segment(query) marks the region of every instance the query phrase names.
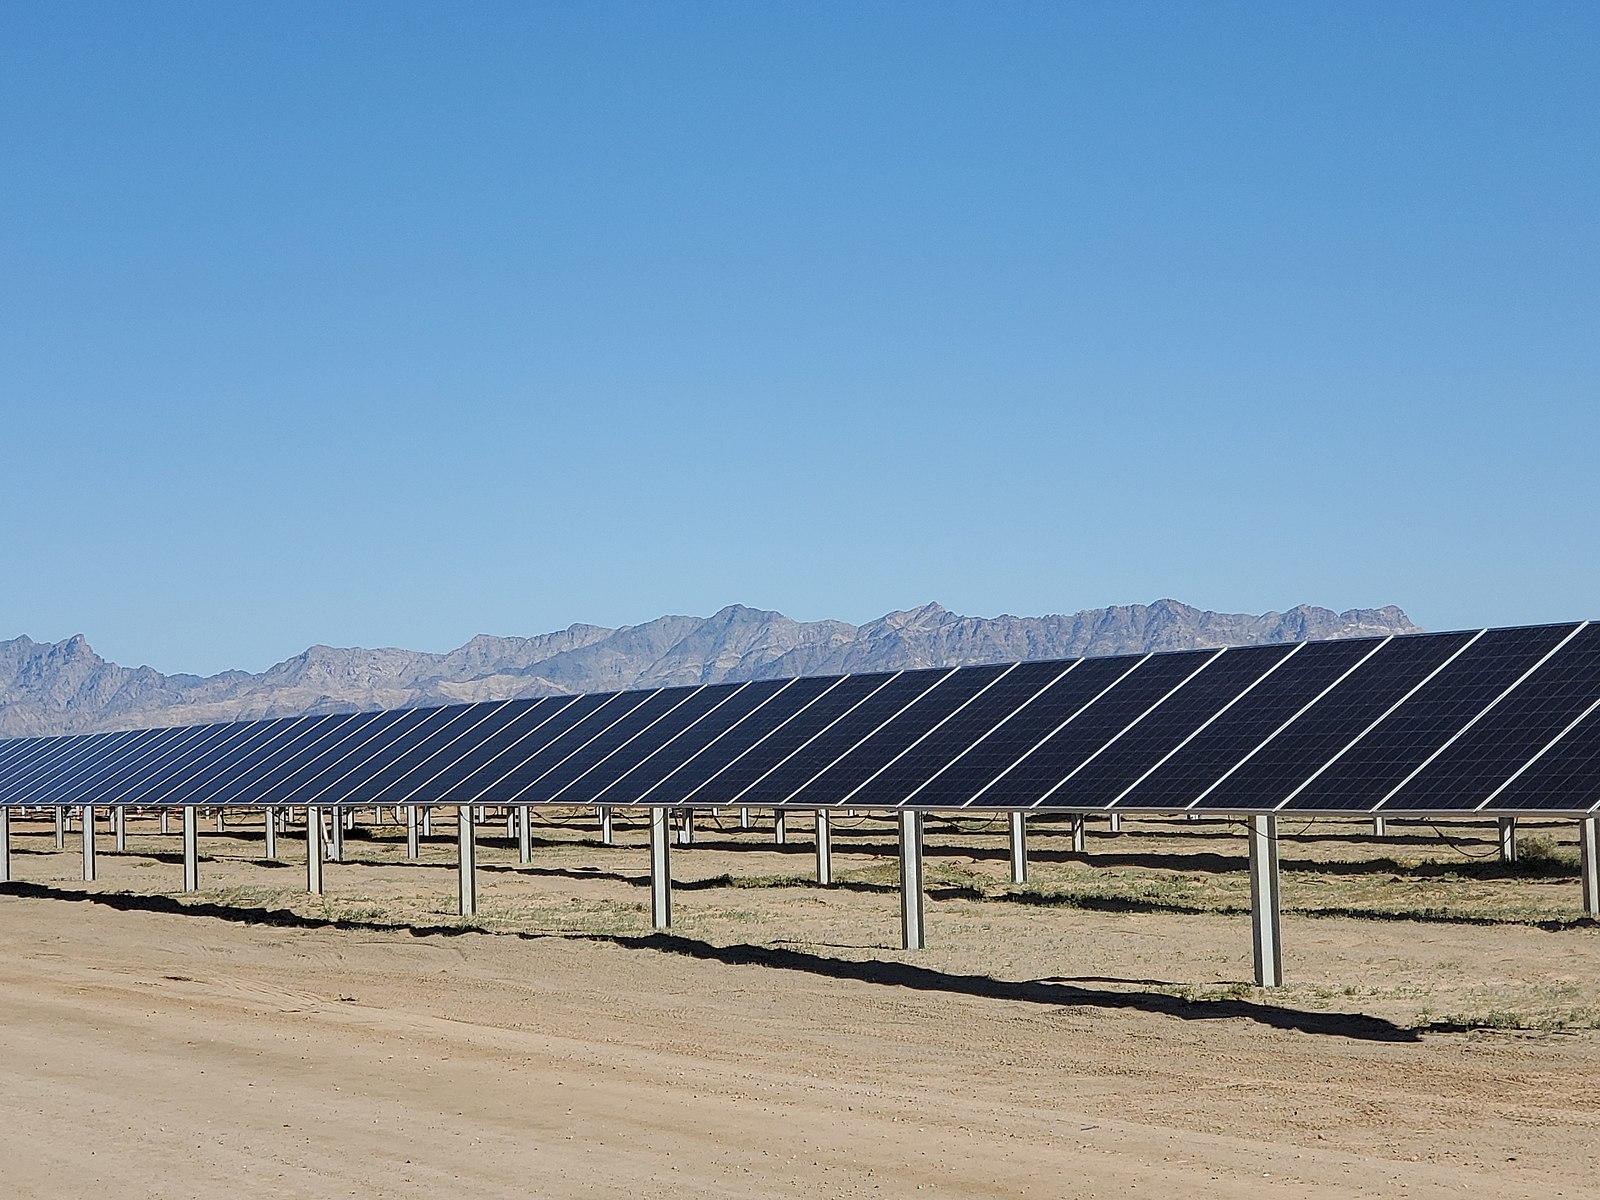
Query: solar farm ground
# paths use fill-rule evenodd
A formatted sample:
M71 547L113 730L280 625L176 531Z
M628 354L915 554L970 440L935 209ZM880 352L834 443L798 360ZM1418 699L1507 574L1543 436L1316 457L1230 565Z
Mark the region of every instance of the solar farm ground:
M98 882L81 883L75 835L61 853L41 821L13 827L14 884L0 900L0 1145L8 1196L593 1196L663 1191L684 1196L1594 1196L1600 1171L1600 926L1581 920L1571 824L1523 822L1523 862L1498 864L1490 824L1396 825L1377 843L1359 822L1283 823L1286 987L1266 994L1251 987L1243 837L1228 823L1130 820L1118 836L1092 825L1087 855L1074 855L1064 826L1033 822L1031 883L1009 885L1003 823L929 820L929 950L900 951L891 825L835 818L835 887L814 886L809 821L791 815L789 846L774 848L768 815L748 834L700 818L694 847L674 847L674 932L650 934L644 824L619 822L619 846L600 846L590 814L536 817L533 865L487 831L480 846L480 916L456 917L453 831L441 824L420 865L405 862L395 826L350 837L320 900L304 894L303 840L280 840L281 865L262 864L259 829L202 835L202 892L182 896L179 839L135 822L125 856L102 834Z

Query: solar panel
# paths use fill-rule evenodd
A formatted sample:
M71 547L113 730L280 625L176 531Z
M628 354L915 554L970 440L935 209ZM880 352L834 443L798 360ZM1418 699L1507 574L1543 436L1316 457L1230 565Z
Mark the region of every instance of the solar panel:
M1072 720L1034 748L1023 748L1019 758L971 797L972 807L1029 808L1041 801L1111 741L1211 663L1222 651L1204 650L1149 656L1108 690L1084 707Z
M1573 625L1488 631L1329 766L1289 795L1286 809L1369 810L1458 731L1511 688L1576 629Z
M398 782L385 799L396 803L413 802L438 803L456 794L474 799L479 783L486 783L520 759L533 755L608 699L608 695L547 697L530 701L514 701L499 712L495 721L482 727L457 751L448 752L410 778Z
M941 723L930 727L929 731L854 789L841 796L839 803L867 808L898 806L949 767L959 756L974 748L979 742L1078 663L1050 662L1018 664L999 676Z
M656 752L672 744L719 709L745 686L741 683L704 686L692 691L680 702L663 711L654 719L609 748L591 755L588 764L577 768L577 773L551 793L551 799L587 803L618 778L639 766Z
M1549 744L1533 757L1526 766L1500 786L1482 803L1491 811L1600 811L1600 704L1592 703L1576 723L1557 732Z
M934 680L896 710L889 689L851 718L848 732L841 732L840 742L855 734L856 740L842 754L828 762L824 754L806 758L816 770L784 800L799 807L840 804L911 747L928 736L971 703L1011 668L1001 664L952 671ZM879 720L877 712L889 713Z
M659 739L653 739L653 746L645 753L585 782L587 798L612 804L626 803L636 800L767 705L793 681L787 680L753 682L704 692L693 720L676 722L681 728Z
M1106 806L1193 734L1268 675L1298 648L1287 645L1271 645L1223 651L1205 661L1204 666L1115 736L1041 797L1041 801L1084 807Z
M771 772L899 676L895 673L872 673L817 680L815 695L772 727L755 743L746 747L735 757L719 754L725 761L692 791L685 789L680 781L672 780L672 789L686 802L704 804L754 803L741 797Z
M1580 812L1600 807L1600 626L1569 624L1527 628L726 684L89 734L0 740L0 802L13 805L535 803L1014 808L1271 811Z
M1382 798L1381 807L1391 810L1458 808L1466 801L1485 799L1555 737L1556 733L1578 719L1600 693L1600 624L1583 628L1555 654L1432 761Z
M1198 809L1238 809L1271 812L1302 783L1433 674L1479 635L1476 631L1400 637L1390 640L1308 709L1269 738L1268 742L1201 794L1194 805Z
M781 804L816 773L819 768L833 762L929 691L943 683L952 673L950 668L901 672L884 680L824 727L818 729L797 746L793 752L776 761L728 802L749 805ZM792 741L788 727L772 742L785 743ZM835 695L845 692L842 686Z
M811 677L784 681L769 700L753 709L749 715L732 723L725 732L712 739L662 776L660 780L639 791L636 799L660 803L679 803L696 796L707 783L715 779L753 748L763 743L779 729L838 688L844 681L844 677ZM601 801L613 801L616 793L600 796Z
M1040 692L1030 695L1023 703L901 799L905 805L926 808L953 808L965 805L1036 747L1041 746L1088 712L1146 662L1146 656L1124 656L1085 660L1069 665L1068 669Z
M475 781L471 790L462 788L462 798L476 802L495 803L513 802L527 796L529 803L537 800L527 794L570 757L626 719L632 711L658 697L656 692L619 692L602 696L563 731L531 755L517 757L481 783Z
M1186 807L1271 737L1282 726L1377 650L1386 639L1354 639L1338 641L1306 643L1211 723L1112 801L1116 809L1147 808L1171 810Z

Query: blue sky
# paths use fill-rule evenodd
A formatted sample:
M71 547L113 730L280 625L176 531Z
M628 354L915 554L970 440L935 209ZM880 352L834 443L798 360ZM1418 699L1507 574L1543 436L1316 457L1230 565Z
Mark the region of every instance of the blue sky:
M1600 428L1600 75L1592 69L1600 12L1593 4L1150 5L62 4L8 5L0 24L0 637L86 634L102 654L171 670L257 669L312 642L446 648L478 632L533 633L579 621L614 624L741 603L856 621L932 599L968 613L1064 611L1168 596L1227 610L1399 603L1428 628L1600 616L1595 526Z

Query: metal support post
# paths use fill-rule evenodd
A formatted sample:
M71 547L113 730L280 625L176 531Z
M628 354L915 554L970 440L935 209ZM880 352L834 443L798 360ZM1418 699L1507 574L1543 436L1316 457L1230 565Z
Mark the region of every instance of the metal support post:
M524 864L531 863L531 820L530 807L526 805L519 805L516 810L516 824L519 852L519 861Z
M1086 851L1086 818L1080 814L1074 814L1071 819L1072 852L1083 855Z
M471 805L461 805L458 810L458 907L461 916L473 916L477 910L475 863L476 855L475 830Z
M670 842L668 824L669 810L663 807L651 807L650 812L650 868L652 925L656 931L665 931L671 926Z
M419 820L418 807L414 805L405 805L406 838L406 857L411 860L419 859L420 848L419 841Z
M307 876L307 889L309 894L321 896L324 891L324 867L325 851L321 810L313 806L308 806L306 810Z
M119 854L127 851L127 833L126 808L120 804L112 807L112 819L114 839L114 848Z
M55 809L55 849L60 850L65 849L66 835L66 809L58 805Z
M1498 822L1499 856L1502 863L1513 863L1517 861L1516 824L1516 817L1499 817Z
M1375 815L1372 820L1372 836L1379 838L1385 837L1387 832L1386 819L1383 815Z
M685 846L692 845L694 841L694 810L690 808L678 809L678 843Z
M818 808L815 813L817 883L824 885L831 885L833 881L831 850L830 814L828 810Z
M95 821L94 807L85 805L82 809L82 877L85 882L93 882L96 875Z
M614 837L613 809L609 806L603 806L600 810L601 838L603 844L608 846L615 845Z
M780 845L786 844L786 813L782 808L774 810L774 836L775 844Z
M1580 863L1584 915L1593 918L1600 918L1600 817L1588 816L1579 821Z
M1028 881L1027 839L1025 813L1021 811L1014 811L1009 814L1010 854L1011 882L1015 884L1022 884Z
M11 866L10 809L0 805L0 883L8 883L12 881Z
M1251 881L1252 941L1255 983L1261 987L1278 987L1283 983L1280 914L1281 902L1276 817L1260 815L1248 817L1249 865Z
M1121 832L1121 813L1112 812L1109 817L1109 822L1108 827L1110 833L1117 834Z
M332 809L330 824L331 835L328 853L329 861L344 862L344 841L345 825L343 811L336 806Z
M277 856L277 812L275 808L268 807L263 810L264 826L264 854L267 860L275 860Z
M751 810L747 807L741 806L739 809L739 826L741 830L747 830L751 828Z
M184 892L193 892L199 890L198 845L198 811L192 806L185 806L182 811L183 825Z
M903 810L898 813L902 939L903 948L910 950L925 948L924 913L923 838L924 817L921 811Z
M423 806L421 821L421 837L428 838L432 836L432 804Z

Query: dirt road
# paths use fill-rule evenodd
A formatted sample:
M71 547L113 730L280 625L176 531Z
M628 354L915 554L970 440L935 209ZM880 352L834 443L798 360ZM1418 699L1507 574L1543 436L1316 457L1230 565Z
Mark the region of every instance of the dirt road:
M543 917L516 931L414 934L374 918L331 924L313 914L251 915L224 889L261 869L244 862L207 865L209 892L192 909L154 890L148 859L105 857L99 885L71 882L72 857L37 852L19 861L35 881L0 896L0 1190L20 1197L404 1197L540 1195L1102 1197L1593 1196L1600 1193L1600 1046L1596 1034L1418 1033L1380 1015L1243 999L1181 1000L1155 984L1198 976L1239 938L1236 919L1207 915L1005 912L997 919L980 904L936 904L930 918L945 947L918 959L886 947L882 897L852 893L689 894L679 937L593 930ZM1299 923L1295 967L1313 978L1356 954L1459 969L1577 971L1596 961L1596 931L1448 928L1334 919ZM511 869L490 876L484 903L511 905L517 888L578 912L597 889L633 895L631 886L558 869L534 876ZM332 867L329 880L370 898L395 893L402 867ZM1018 930L1004 921L1031 921L1036 943L1058 957L1056 975L1016 968ZM441 866L405 875L448 897L448 872ZM785 911L789 928L750 922ZM691 870L715 873L710 849Z

